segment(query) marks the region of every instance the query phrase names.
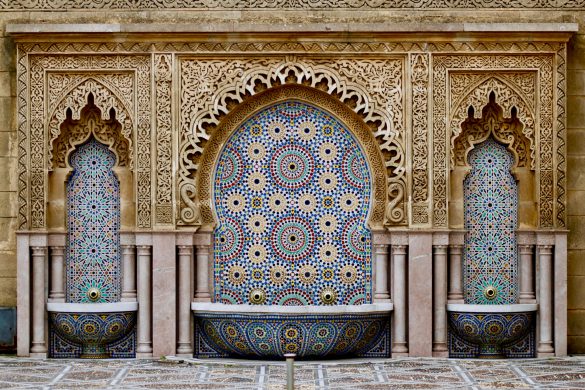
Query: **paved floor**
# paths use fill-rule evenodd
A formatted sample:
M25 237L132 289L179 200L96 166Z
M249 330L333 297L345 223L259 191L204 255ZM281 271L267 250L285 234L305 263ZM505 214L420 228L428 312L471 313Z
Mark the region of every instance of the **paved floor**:
M585 389L585 357L568 358L487 361L479 360L419 359L412 358L380 360L342 360L323 362L297 362L295 366L296 390L353 389L491 389L496 388ZM0 389L242 389L266 390L271 389L285 389L286 369L283 363L230 360L204 360L171 358L165 361L147 360L44 360L26 359L2 356L0 360Z

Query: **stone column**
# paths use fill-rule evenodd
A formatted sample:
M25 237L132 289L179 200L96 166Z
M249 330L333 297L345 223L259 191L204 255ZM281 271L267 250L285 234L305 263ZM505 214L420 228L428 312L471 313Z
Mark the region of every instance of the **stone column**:
M32 291L33 298L32 306L32 324L33 322L32 332L31 355L35 354L38 357L45 357L47 350L45 340L45 269L46 247L42 246L32 246L32 253L33 282Z
M122 296L121 301L136 301L137 296L136 285L136 253L134 245L122 245L123 273Z
M437 356L446 357L447 347L446 305L447 301L447 261L448 245L435 245L433 248L434 252L433 261L433 347L433 356Z
M390 302L390 297L388 289L388 244L374 243L375 265L375 285L374 302Z
M197 280L194 300L198 302L209 302L211 299L209 279L212 278L211 269L210 249L212 242L211 233L198 233L194 235L194 242L196 246L196 278Z
M519 297L520 303L535 303L535 294L533 286L533 280L534 276L533 269L533 245L525 244L518 245L520 258L520 290Z
M137 271L138 275L137 292L137 296L139 305L138 318L138 326L137 331L138 335L137 352L137 357L145 357L152 354L152 348L151 325L152 318L151 301L151 246L147 245L137 245Z
M552 271L552 245L538 245L539 269L539 340L537 350L540 356L545 356L554 353L552 331L553 333L552 324L552 280L553 276Z
M448 300L454 303L463 303L462 276L463 246L458 244L451 244L449 250L449 285Z
M392 353L406 354L408 351L406 337L406 263L407 245L392 245L391 250L394 267L393 290L393 299L394 309L393 313L394 319L394 333Z
M64 283L64 258L65 246L51 246L51 280L49 296L49 302L65 302Z
M179 303L178 312L178 336L177 353L181 355L192 355L193 351L191 344L191 272L193 247L190 245L178 245L178 269L179 295L178 299Z

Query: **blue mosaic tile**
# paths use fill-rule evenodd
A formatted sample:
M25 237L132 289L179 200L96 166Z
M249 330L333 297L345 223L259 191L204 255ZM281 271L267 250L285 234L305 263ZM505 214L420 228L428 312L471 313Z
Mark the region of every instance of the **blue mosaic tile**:
M360 357L391 357L390 316L382 314L350 315L325 314L319 315L261 315L197 313L195 317L195 357L225 357L280 358L287 353L294 353L300 358L343 357L347 356Z
M466 233L464 251L464 302L472 304L512 304L517 302L517 250L516 231L518 223L517 211L518 207L518 192L515 180L510 171L514 163L514 157L505 147L491 138L478 145L468 153L471 170L464 182L465 222ZM490 288L496 293L490 296L487 292Z
M371 233L366 224L371 201L371 177L362 148L347 128L330 114L310 104L294 101L286 101L267 108L253 115L237 129L227 142L219 158L214 179L214 202L219 222L214 234L214 301L233 304L306 305L371 303Z
M67 225L68 229L66 259L67 278L66 287L66 302L112 302L119 301L121 292L119 231L120 225L120 206L119 183L112 169L116 162L115 154L109 150L107 146L91 138L88 142L78 147L72 154L70 160L73 172L67 184ZM89 289L98 289L100 297L91 300L88 295Z

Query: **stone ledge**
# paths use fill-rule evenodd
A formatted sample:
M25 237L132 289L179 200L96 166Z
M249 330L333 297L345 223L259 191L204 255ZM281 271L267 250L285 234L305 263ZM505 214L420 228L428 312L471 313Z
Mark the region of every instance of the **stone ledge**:
M211 32L222 33L238 32L243 33L249 32L260 33L323 33L346 32L381 33L419 33L432 32L459 33L463 32L478 33L533 33L537 32L558 33L574 33L579 30L578 23L397 23L350 23L264 24L239 23L235 21L230 23L156 24L138 23L132 24L6 24L6 33L11 35L30 34L83 34L124 33L207 33Z

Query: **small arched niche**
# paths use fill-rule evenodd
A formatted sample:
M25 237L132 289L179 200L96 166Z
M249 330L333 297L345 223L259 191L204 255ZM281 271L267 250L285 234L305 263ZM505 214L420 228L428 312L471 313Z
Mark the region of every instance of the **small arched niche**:
M87 100L87 104L81 111L80 119L75 120L70 109L66 110L66 118L60 126L59 136L53 140L53 158L49 161L50 169L48 179L48 188L47 223L48 228L54 231L66 231L67 183L73 171L70 161L71 154L81 145L85 144L92 137L98 142L105 145L115 156L115 164L113 169L120 183L120 196L121 230L133 230L135 225L134 174L130 166L130 142L121 134L122 126L116 118L116 109L110 109L110 119L102 119L101 111L94 103L93 94L89 93Z
M492 91L489 95L488 103L483 107L481 118L476 118L473 106L468 107L468 115L461 125L461 133L452 141L453 151L453 161L450 176L449 213L450 228L461 229L465 228L464 182L470 171L469 156L471 151L478 145L491 138L500 144L505 146L513 158L513 163L510 170L518 186L518 229L530 229L535 228L537 224L535 175L530 166L534 165L531 160L530 141L523 133L524 125L517 115L517 109L513 106L507 114L498 103L496 94Z

